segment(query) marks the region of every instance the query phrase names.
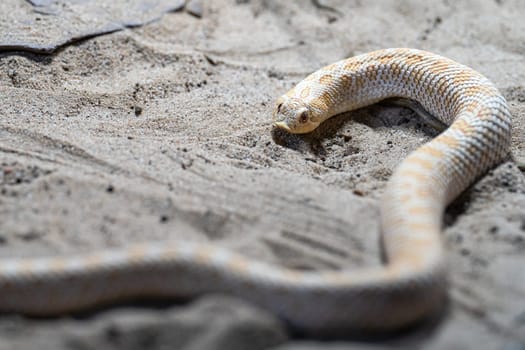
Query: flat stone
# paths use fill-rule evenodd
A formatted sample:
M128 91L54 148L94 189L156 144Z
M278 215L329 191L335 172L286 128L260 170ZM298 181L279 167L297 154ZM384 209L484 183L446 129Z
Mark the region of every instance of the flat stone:
M202 1L200 0L189 0L185 8L186 12L196 17L201 18L203 14L203 10Z
M164 13L183 9L185 0L143 0L130 2L123 0L117 0L109 2L102 0L32 0L25 2L14 0L0 1L0 47L0 51L17 50L49 53L66 44L85 38L121 30L127 27L133 27L142 25L159 19Z

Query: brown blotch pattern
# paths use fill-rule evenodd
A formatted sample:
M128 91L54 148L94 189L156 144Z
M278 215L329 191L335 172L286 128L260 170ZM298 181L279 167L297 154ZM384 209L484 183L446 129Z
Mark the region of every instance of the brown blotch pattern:
M434 162L433 162L430 160L418 157L412 157L407 161L413 164L416 164L425 169L428 170L432 169L433 165L434 167Z
M130 261L139 261L143 260L147 253L143 246L135 246L128 250L128 257Z
M324 74L326 75L321 76L319 80L320 84L325 85L329 85L333 80L333 76L329 74Z
M424 57L422 55L418 54L411 54L406 57L404 61L408 66L414 65L423 61L424 59Z
M88 268L91 267L95 267L100 265L103 260L103 256L101 254L97 253L94 253L84 258L83 265Z
M422 172L411 169L410 169L405 168L400 170L400 175L402 175L404 177L408 177L416 180L420 182L422 182L428 179L428 174L426 173L422 173Z
M395 55L393 54L387 54L382 56L381 56L377 58L377 62L379 62L381 64L389 63Z
M458 119L460 120L455 121L452 126L455 130L459 130L461 132L465 135L468 135L472 133L473 129L473 128L468 122L463 119Z
M331 99L330 94L328 91L324 91L324 92L314 99L310 101L310 105L315 108L321 110L325 110L329 109L331 103Z
M413 192L420 198L429 198L434 197L435 193L436 194L432 188L428 187L420 187L422 188L418 188Z
M57 273L63 271L66 267L66 262L64 259L60 258L55 258L51 260L49 265L51 270Z
M451 136L445 135L441 135L437 137L434 142L437 142L445 145L452 148L456 148L459 142L457 139Z
M194 256L196 261L201 262L199 263L205 264L210 262L215 251L212 248L208 247L201 247L196 251Z
M412 215L417 216L429 216L434 214L435 213L435 209L431 207L417 206L419 207L412 207L408 208L408 212Z
M444 152L431 146L425 145L426 146L422 146L418 151L419 152L425 153L434 157L438 158L442 158L445 154Z
M304 88L300 93L300 97L302 98L305 98L309 96L311 90L310 87L308 87Z
M461 71L455 74L452 80L452 84L455 86L461 86L466 82L472 80L474 77L473 73L470 71L463 70L465 71Z
M355 70L355 68L360 66L360 64L358 64L353 60L347 60L345 63L345 65L343 67L344 70L351 71Z
M434 224L430 223L413 222L409 222L407 225L412 231L431 232L435 230L435 228Z
M229 269L230 269L238 273L242 273L247 272L249 268L251 265L249 261L244 258L238 256L234 256L229 259L229 260L227 264Z

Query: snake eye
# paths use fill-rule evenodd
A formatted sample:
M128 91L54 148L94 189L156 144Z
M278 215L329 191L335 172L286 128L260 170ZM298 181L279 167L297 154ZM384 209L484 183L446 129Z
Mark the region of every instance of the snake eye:
M281 106L282 108L283 103L279 103L277 107L277 112L279 113L281 110Z
M301 113L298 119L300 123L306 123L308 120L308 116L306 111L305 111Z

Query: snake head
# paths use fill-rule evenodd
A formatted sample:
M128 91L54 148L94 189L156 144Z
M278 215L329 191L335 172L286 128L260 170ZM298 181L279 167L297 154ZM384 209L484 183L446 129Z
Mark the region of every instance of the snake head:
M313 131L320 123L313 120L313 117L311 111L305 103L300 99L284 95L277 100L275 109L273 115L273 121L275 126L288 132L296 134L307 133Z

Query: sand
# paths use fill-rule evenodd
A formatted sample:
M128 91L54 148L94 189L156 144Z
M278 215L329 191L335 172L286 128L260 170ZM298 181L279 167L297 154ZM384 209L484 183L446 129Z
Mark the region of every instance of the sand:
M412 112L400 107L377 105L334 118L311 135L293 136L272 129L271 113L275 99L315 69L342 58L384 47L413 47L436 52L473 67L491 79L507 98L514 118L512 153L515 160L525 163L525 75L524 6L522 1L449 1L426 3L418 1L214 1L192 2L199 17L186 11L163 14L157 21L60 46L50 55L18 51L0 52L0 256L39 256L88 251L146 241L181 240L208 242L236 250L252 258L289 267L321 270L379 264L378 204L392 170L410 152L437 134ZM240 300L213 295L184 303L119 305L87 314L48 319L31 319L16 315L0 316L0 349L325 349L521 349L525 347L525 175L509 160L484 176L447 209L444 234L450 265L450 301L439 317L400 335L362 340L355 338L326 341L296 336L272 315ZM31 4L22 2L25 11L31 11Z

